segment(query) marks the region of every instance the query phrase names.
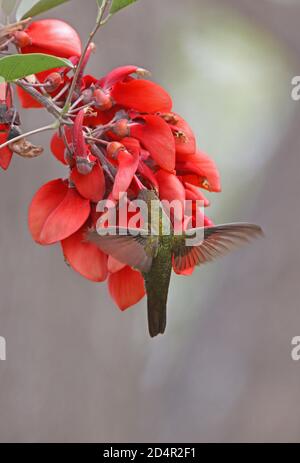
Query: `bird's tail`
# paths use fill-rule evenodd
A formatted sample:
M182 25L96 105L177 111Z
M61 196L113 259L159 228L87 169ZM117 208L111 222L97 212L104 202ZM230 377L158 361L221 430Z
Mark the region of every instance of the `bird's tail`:
M147 306L148 312L148 323L149 333L151 337L155 337L159 334L163 334L165 330L166 326L166 301L156 297L153 293L148 294Z

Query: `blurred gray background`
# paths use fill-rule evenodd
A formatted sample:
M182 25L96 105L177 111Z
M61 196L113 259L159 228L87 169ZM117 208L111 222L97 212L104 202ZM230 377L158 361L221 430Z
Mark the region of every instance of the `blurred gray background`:
M291 99L291 78L300 74L300 2L283 0L142 0L118 15L96 36L97 53L91 61L89 71L98 76L121 64L136 64L152 71L152 78L166 87L173 96L175 110L186 117L197 134L199 145L216 159L222 174L223 194L211 195L212 205L210 215L216 222L240 220L254 221L264 226L266 238L209 266L198 269L192 277L173 277L170 294L167 333L151 341L147 334L145 301L122 314L108 296L106 284L93 284L83 279L64 264L59 246L39 247L32 241L27 228L27 207L35 191L44 183L66 173L48 151L49 133L31 139L46 146L45 155L31 162L15 157L9 171L0 173L0 335L7 339L7 361L0 361L0 442L127 442L300 441L300 363L291 360L291 339L300 333L300 249L299 245L300 103ZM73 0L47 15L67 19L85 39L95 20L95 0ZM22 112L24 130L42 125L50 119L40 111Z

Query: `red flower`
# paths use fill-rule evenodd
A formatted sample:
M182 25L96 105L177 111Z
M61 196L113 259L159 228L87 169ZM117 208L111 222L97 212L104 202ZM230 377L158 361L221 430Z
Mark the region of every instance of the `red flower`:
M114 101L125 108L143 112L154 113L159 111L164 112L170 111L172 107L172 101L169 95L163 88L151 81L141 79L141 80L132 79L126 82L117 82L111 90L110 94Z
M182 175L184 181L188 182L195 185L199 186L209 191L219 192L221 191L220 176L217 167L215 163L209 156L202 152L198 151L192 155L184 155L178 159L178 156L177 159L176 170L178 175Z
M45 245L53 244L66 238L74 233L84 224L88 217L90 212L90 204L88 200L79 195L75 189L69 187L67 182L59 179L49 182L40 188L33 198L29 208L29 226L33 239L40 244Z
M82 51L80 38L76 31L66 22L56 19L42 19L31 23L25 31L30 38L31 44L26 46L21 49L22 53L43 53L65 58L69 58L73 56L80 57Z
M108 285L111 296L120 309L123 311L140 301L145 295L145 291L144 282L142 275L138 271L134 270L127 266L125 266L120 270L110 275L108 281Z
M107 276L107 256L95 245L87 241L85 237L86 229L85 225L76 232L61 242L63 253L67 261L73 269L86 278L92 281L101 282L105 280Z
M32 53L44 53L68 59L72 57L80 57L82 50L80 38L77 33L70 25L63 21L56 19L42 19L44 20L35 21L30 24L28 28L24 31L28 36L30 40L30 44L21 48L21 52L25 54ZM23 108L40 108L43 106L21 88L17 86L17 91ZM44 83L49 76L54 73L54 69L36 74L39 82ZM49 90L49 93L54 96L60 91L65 84L67 77L65 77L60 85L53 90Z
M183 185L176 175L161 169L156 173L156 178L158 182L159 188L159 195L160 199L169 201L170 202L174 200L179 200L183 205L185 200L185 190Z
M77 167L73 167L71 175L71 179L74 183L78 191L83 197L92 201L96 203L102 199L104 195L105 191L105 179L102 167L97 160L90 173L84 175L78 172Z
M95 282L104 281L107 277L110 294L120 309L124 310L138 302L145 294L144 280L140 272L103 253L96 245L86 240L87 229L95 226L100 213L96 213L95 203L103 199L111 202L122 212L117 221L118 226L143 225L143 220L139 213L122 214L123 206L128 210L132 200L137 198L141 188L155 189L161 200L173 201L178 200L182 206L178 214L176 208L170 210L175 231L177 225L194 226L201 224L206 227L212 225L212 221L204 215L196 201L201 199L206 207L210 204L198 187L211 191L220 191L220 176L214 161L201 151L197 151L194 133L186 121L172 110L172 101L166 90L151 81L135 78L146 74L143 69L131 65L116 68L100 79L83 74L84 66L80 69L80 77L75 89L72 112L69 119L75 123L61 127L65 132L65 138L58 132L51 139L51 150L57 160L68 167L68 180L54 180L41 187L32 200L29 210L29 227L34 240L43 245L52 244L60 241L65 258L72 268L84 277ZM80 38L70 25L58 20L44 20L33 22L26 31L27 36L19 35L23 53L40 52L70 58L76 65L81 52ZM39 74L38 78L43 83L47 78L51 85L47 90L53 97L69 79L67 69L60 69ZM12 156L11 150L7 147L0 151L0 165L6 169ZM21 102L28 107L38 106L25 92L20 92ZM0 142L6 142L9 126L4 124L0 128ZM182 271L173 263L173 270L180 275L189 275L195 270L193 266ZM130 199L122 206L118 203L119 195L128 191ZM188 214L184 208L187 200L193 201L192 209ZM68 90L59 99L59 106L63 107ZM3 92L0 85L0 106L3 102ZM91 47L84 61L85 66L91 51ZM83 97L75 102L79 96Z
M108 74L99 81L100 86L104 89L108 89L118 82L124 80L129 76L134 73L139 74L145 74L145 70L133 65L126 65L128 66L124 66L118 67L109 72Z
M159 166L164 169L172 172L175 167L175 144L171 129L167 123L161 118L155 115L148 115L141 117L135 121L130 128L130 136L138 139L149 152L151 156L158 165Z
M172 129L175 138L176 152L177 158L178 160L178 155L194 154L196 150L196 142L194 134L192 130L185 120L177 114L173 113L174 119L170 125Z

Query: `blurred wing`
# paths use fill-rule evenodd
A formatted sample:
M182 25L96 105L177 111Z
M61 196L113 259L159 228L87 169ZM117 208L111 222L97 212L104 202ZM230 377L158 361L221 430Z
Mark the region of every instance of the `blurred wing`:
M188 246L189 237L185 236L175 239L175 244L173 250L173 254L174 264L177 270L182 271L192 267L198 265L213 261L217 258L225 255L234 249L258 237L263 236L263 230L258 226L253 224L243 223L232 223L205 228L203 240L200 245ZM198 232L202 229L189 230L189 234Z
M141 233L137 234L137 230L123 227L104 228L106 235L99 234L96 230L92 230L87 233L87 240L95 244L105 253L113 257L123 263L143 272L148 272L151 268L153 257L155 256L158 246L158 237L150 235L148 235L146 231L140 230Z

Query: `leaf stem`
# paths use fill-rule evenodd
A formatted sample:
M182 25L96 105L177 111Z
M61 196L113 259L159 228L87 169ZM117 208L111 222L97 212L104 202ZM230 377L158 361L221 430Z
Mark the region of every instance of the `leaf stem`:
M53 103L51 99L42 95L39 91L32 87L26 85L27 83L25 84L20 80L13 81L37 101L45 107L49 113L53 115L56 119L61 119L61 114L54 103Z

